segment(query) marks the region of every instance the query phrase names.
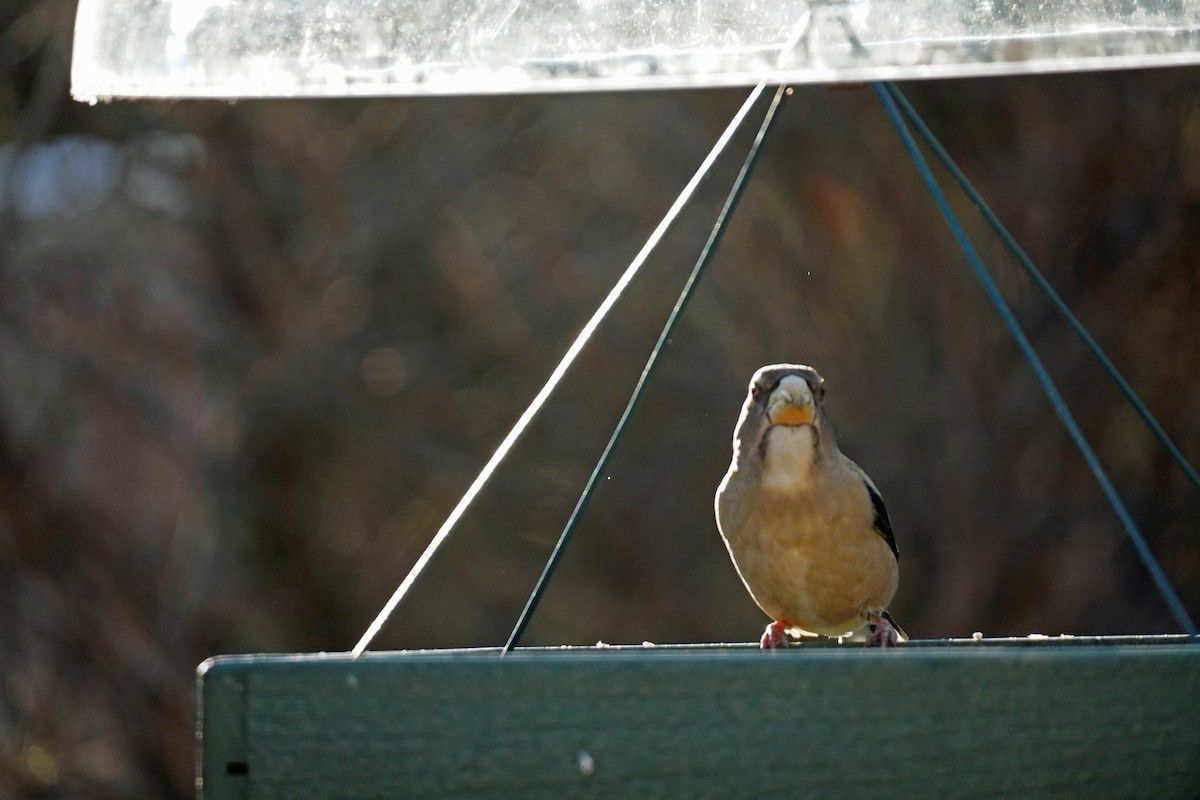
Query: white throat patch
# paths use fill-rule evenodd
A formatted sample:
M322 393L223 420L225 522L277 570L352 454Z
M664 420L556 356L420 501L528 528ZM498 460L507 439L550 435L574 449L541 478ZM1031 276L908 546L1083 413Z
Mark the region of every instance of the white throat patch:
M766 454L762 477L764 486L777 490L787 490L807 486L810 482L811 473L816 454L816 432L811 425L790 426L776 425L767 431Z

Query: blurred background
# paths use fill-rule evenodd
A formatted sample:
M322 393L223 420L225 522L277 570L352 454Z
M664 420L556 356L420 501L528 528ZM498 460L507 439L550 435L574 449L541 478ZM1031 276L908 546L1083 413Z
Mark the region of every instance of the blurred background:
M75 104L67 94L73 2L13 0L0 11L0 798L179 798L193 796L194 667L219 653L342 651L354 644L676 196L744 98L746 90L449 99ZM525 637L525 644L753 641L766 621L742 588L714 527L711 497L729 461L731 432L750 373L765 362L800 360L821 370L842 448L869 471L887 499L903 558L895 615L913 637L1176 632L1176 626L1099 489L973 277L870 90L799 87L787 102L725 241L665 353L655 379ZM910 99L1191 460L1200 461L1200 71L1168 70L906 84ZM379 639L376 649L496 645L504 641L627 397L754 132L745 131ZM1200 613L1200 499L1093 360L965 204L958 204L981 251L1193 616Z

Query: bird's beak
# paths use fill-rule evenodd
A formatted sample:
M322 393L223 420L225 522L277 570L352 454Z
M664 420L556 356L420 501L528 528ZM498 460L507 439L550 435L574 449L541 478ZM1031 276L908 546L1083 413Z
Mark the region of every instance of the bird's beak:
M785 379L769 398L767 411L772 424L789 425L794 426L812 424L815 418L815 407L811 392L802 380L789 378Z

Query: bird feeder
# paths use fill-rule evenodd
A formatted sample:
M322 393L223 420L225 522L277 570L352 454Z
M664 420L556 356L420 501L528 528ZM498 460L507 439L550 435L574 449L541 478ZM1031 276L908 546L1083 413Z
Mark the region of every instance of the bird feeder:
M430 797L739 797L768 793L855 796L1193 796L1200 788L1200 642L1188 635L912 641L889 652L819 643L767 654L748 644L368 652L369 637L348 653L218 656L199 667L198 781L205 800ZM1200 4L1193 2L950 2L946 0L775 0L742 4L708 0L432 0L414 3L343 0L80 0L75 33L71 88L77 99L414 96L848 83L1200 64Z

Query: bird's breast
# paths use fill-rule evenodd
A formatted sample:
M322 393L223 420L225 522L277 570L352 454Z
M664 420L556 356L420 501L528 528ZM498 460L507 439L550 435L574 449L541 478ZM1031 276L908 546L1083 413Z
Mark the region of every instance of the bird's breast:
M898 586L898 563L885 540L874 528L872 508L864 486L856 476L850 476L800 489L779 490L762 481L722 493L717 512L729 552L748 590L763 610L775 619L784 619L803 630L830 635L844 634L862 626L867 610L886 608Z

